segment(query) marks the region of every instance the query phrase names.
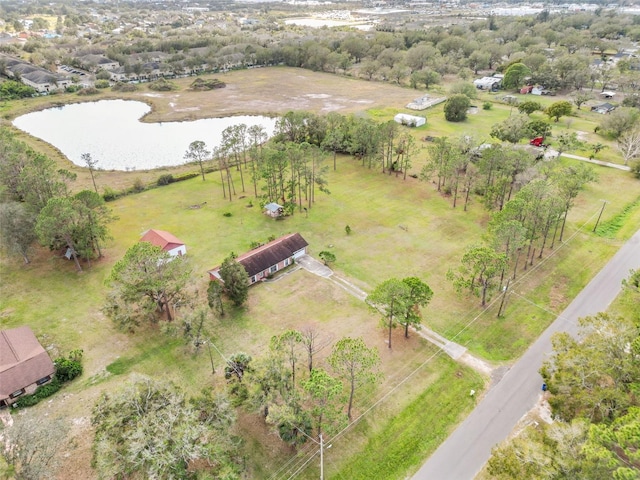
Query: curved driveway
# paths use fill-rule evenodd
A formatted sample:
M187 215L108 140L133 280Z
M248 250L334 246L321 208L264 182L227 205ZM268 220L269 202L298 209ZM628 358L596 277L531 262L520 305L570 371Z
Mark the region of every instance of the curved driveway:
M538 371L547 354L552 352L551 337L555 332L566 331L575 336L578 330L577 321L581 317L593 315L606 309L621 290L621 281L628 276L629 270L640 268L640 229L614 256L524 354L520 359L486 395L472 412L427 461L415 475L413 480L471 480L477 475L489 458L493 447L508 436L516 424L535 404L539 398L542 380Z

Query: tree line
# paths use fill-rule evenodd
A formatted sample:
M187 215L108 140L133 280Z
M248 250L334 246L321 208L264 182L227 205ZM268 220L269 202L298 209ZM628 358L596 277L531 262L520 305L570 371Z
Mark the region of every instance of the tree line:
M285 65L319 71L346 74L368 79L428 88L446 75L455 74L467 79L483 70L506 72L515 64L519 65L517 76L509 75L505 78L506 85L515 87L528 74L532 81L548 88L581 91L585 88L604 87L614 80L625 91L638 91L639 85L633 58L624 59L614 66L609 60L609 52L623 50L626 42L640 39L640 28L634 17L613 10L552 15L547 11L524 17L495 17L449 26L433 26L427 30L386 24L373 34L336 29L319 31L311 28L286 28L268 14L255 13L261 21L249 28L230 28L223 30L214 25L206 25L197 31L186 29L170 33L133 31L113 36L106 32L92 39L90 44L76 45L77 55L103 53L122 64L129 71L140 70L161 52L161 69L167 72L182 72L185 68L199 69L205 66L210 70L258 65ZM74 35L77 23L89 20L69 11L59 27L62 38L46 41L32 38L23 48L31 53L33 63L53 69L56 63L75 64L78 60L68 55L69 46L78 43ZM2 46L12 54L20 53L16 46ZM594 58L601 61L592 69ZM184 18L185 25L194 19Z
M83 190L73 194L69 186L77 177L66 169L56 169L55 163L45 155L35 152L3 127L0 131L0 176L2 200L0 204L1 241L4 248L22 256L25 262L29 264L32 245L37 240L42 246L58 251L66 248L69 256L73 259L77 269L82 270L80 260L91 261L102 256L102 247L109 236L108 225L114 218L97 191Z
M492 291L504 287L506 282L517 279L518 266L524 270L533 265L536 258L541 260L546 249L552 249L564 239L567 218L576 198L586 185L598 179L591 166L583 164L563 165L556 161L540 162L530 153L512 146L492 145L479 151L477 147L469 148L469 137L451 141L444 137L436 140L429 148L429 158L421 174L423 180L432 180L437 189L451 195L454 209L459 193L463 196L465 210L472 191L479 193L485 207L492 212L484 241L467 247L459 267L450 269L447 275L459 292L468 291L480 297L481 305L485 305Z

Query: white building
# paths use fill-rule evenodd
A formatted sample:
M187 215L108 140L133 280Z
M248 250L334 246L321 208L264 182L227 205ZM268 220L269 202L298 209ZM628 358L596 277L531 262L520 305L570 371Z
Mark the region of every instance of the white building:
M426 124L426 118L421 116L417 116L401 113L394 116L394 121L402 125L413 127L418 127L422 126Z

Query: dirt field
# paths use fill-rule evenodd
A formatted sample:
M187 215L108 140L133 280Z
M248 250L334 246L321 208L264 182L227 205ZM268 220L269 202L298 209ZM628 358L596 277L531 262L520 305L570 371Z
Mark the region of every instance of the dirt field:
M243 70L208 76L225 82L227 87L206 92L194 92L187 89L193 81L193 77L176 80L181 90L165 93L150 92L143 84L140 90L130 96L150 102L155 110L145 119L149 121L171 121L215 117L237 114L254 114L277 115L293 110L302 110L325 114L330 112L364 114L367 109L378 107L392 107L401 109L414 98L421 96L420 92L383 83L371 82L295 68L277 67Z

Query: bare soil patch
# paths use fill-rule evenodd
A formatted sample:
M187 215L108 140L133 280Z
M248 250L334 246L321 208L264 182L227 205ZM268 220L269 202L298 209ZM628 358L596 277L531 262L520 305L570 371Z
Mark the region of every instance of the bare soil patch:
M279 115L291 110L303 110L323 114L331 112L347 113L363 113L366 109L378 107L391 107L402 108L417 95L416 91L392 85L288 67L274 67L235 71L222 74L210 75L203 78L217 78L226 83L226 88L200 92L188 90L192 78L175 80L181 89L177 92L157 93L150 94L143 85L140 91L125 95L132 98L140 97L150 100L154 109L144 121L177 121L245 114Z

